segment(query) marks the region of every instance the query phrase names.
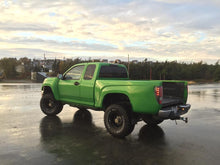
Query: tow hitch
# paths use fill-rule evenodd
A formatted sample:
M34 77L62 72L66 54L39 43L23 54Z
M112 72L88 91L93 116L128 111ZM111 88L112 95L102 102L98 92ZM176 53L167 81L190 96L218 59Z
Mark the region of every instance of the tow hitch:
M188 117L180 117L180 120L185 121L183 122L188 123Z
M186 123L188 123L188 117L179 117L175 119L176 126L177 124L177 120L181 120L185 122ZM172 118L171 120L173 120Z

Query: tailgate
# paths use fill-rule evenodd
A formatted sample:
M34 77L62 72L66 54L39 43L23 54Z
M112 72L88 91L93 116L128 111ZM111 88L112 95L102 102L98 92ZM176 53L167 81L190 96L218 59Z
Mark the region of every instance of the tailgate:
M184 98L184 94L185 88L186 90L185 83L183 82L164 82L162 83L163 89L163 94L162 107L166 107L175 105L184 104L185 102Z

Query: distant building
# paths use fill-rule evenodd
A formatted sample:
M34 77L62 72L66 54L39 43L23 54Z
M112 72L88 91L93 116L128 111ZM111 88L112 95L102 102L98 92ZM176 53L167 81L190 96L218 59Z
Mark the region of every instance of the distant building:
M137 64L138 64L138 60L132 60L132 63Z
M20 73L24 73L25 72L25 68L24 65L21 64L21 65L16 66L15 68L16 72Z
M100 62L100 59L93 59L92 62Z
M32 64L33 67L36 67L40 65L40 60L33 59Z
M45 66L44 64L45 68L47 68L48 70L52 70L52 66L53 66L55 60L53 59L48 59L47 61L46 59ZM68 60L68 59L67 58L67 60Z
M31 80L35 82L42 83L43 82L46 77L47 79L47 73L45 72L31 72Z
M108 59L102 59L101 62L108 63Z
M115 62L116 63L120 64L121 62L121 60L120 59L116 59Z

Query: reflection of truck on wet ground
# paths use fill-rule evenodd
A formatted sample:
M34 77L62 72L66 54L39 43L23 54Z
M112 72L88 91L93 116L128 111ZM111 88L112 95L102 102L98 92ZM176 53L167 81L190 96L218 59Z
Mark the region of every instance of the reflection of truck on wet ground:
M92 164L102 165L103 164L145 164L146 160L146 157L150 159L157 159L157 158L146 156L153 153L156 145L161 146L165 146L166 142L163 129L158 126L145 125L141 127L137 136L137 140L135 144L130 145L131 141L129 140L122 141L114 140L100 127L94 124L90 111L84 110L77 110L73 115L72 120L67 121L62 119L57 116L52 117L50 116L46 116L41 120L40 125L41 145L44 151L48 153L56 154L56 158L59 159L59 164L66 164L66 162L73 162L71 164ZM132 158L137 157L138 153L144 154L136 159ZM163 162L163 161L158 156L158 161ZM158 151L161 152L165 148L163 147L163 149ZM126 157L124 156L126 153Z
M156 80L154 81L137 81L129 80L127 70L124 65L103 63L81 63L73 66L62 75L60 75L56 78L48 78L43 82L42 89L42 97L40 102L41 110L47 115L52 116L61 112L64 104L69 104L70 106L77 107L80 109L87 109L100 110L105 112L104 119L105 126L109 133L116 137L122 137L126 136L132 132L136 123L142 120L151 125L155 125L160 123L166 119L170 119L175 120L180 119L187 122L186 118L180 116L188 112L190 105L186 104L188 93L187 86L187 82L183 81L173 81L169 80L161 81Z

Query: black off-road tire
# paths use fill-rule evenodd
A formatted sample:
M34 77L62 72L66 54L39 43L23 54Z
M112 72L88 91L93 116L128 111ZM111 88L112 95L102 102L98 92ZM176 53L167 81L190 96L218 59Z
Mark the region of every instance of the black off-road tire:
M146 115L142 116L143 121L148 125L154 126L159 124L163 122L164 120L153 116L151 115Z
M128 112L129 111L126 111L122 105L115 104L111 104L106 110L104 116L104 120L105 126L107 130L112 136L120 138L123 138L128 135L133 131L135 125L131 123L131 118Z
M40 101L40 105L42 112L49 116L54 116L61 112L63 108L63 106L60 101L55 100L54 96L51 94L44 94L41 99Z

